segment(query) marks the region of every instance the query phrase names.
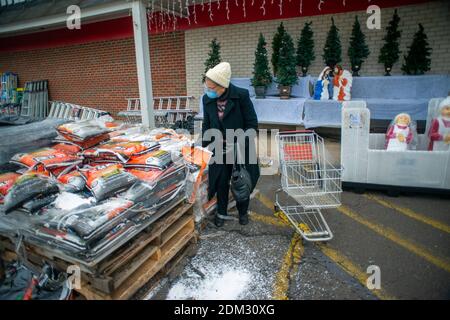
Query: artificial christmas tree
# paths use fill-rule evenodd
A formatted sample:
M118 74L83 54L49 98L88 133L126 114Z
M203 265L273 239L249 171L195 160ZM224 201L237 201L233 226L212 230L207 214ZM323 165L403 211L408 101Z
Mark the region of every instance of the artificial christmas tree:
M399 24L401 19L398 15L397 10L395 10L392 20L389 22L389 26L386 28L387 32L383 39L385 43L381 49L378 62L384 64L385 70L385 76L389 76L394 64L399 60L399 56L401 52L399 49L399 40L401 36L401 31L398 30Z
M350 59L353 76L359 76L359 71L365 59L369 56L370 52L365 39L365 34L362 32L360 23L356 15L352 30L352 34L350 40L350 45L348 51L348 55Z
M208 54L208 57L204 64L205 66L205 70L203 75L202 76L202 80L204 83L205 79L205 75L207 71L215 66L221 62L220 51L220 44L215 37L210 44L210 46L209 44L210 50Z
M431 61L430 57L432 48L431 50L425 33L422 24L419 24L419 29L414 36L413 41L406 56L404 56L405 62L402 67L402 71L409 75L421 75L430 70Z
M269 69L269 65L265 39L262 33L260 33L256 51L255 52L255 59L254 66L253 77L251 81L255 89L256 98L265 98L265 91L268 85L272 82L272 78Z
M334 70L335 65L342 61L342 56L341 58L342 51L339 33L339 29L336 26L332 17L332 24L328 33L324 49L323 57L325 64Z
M277 69L278 70L277 77L277 81L279 84L280 98L284 99L288 99L290 96L291 88L297 81L295 50L292 38L288 33L284 33L284 34L281 40L281 46L279 52L278 62Z
M273 38L272 43L272 54L271 61L273 69L273 72L276 77L277 74L278 60L282 39L286 31L282 22L281 22L278 28L276 33Z
M313 36L314 34L311 28L312 21L308 23L305 23L305 25L301 32L300 38L299 38L297 46L297 66L299 66L302 72L302 76L305 77L309 68L311 64L315 59L314 50L314 41Z

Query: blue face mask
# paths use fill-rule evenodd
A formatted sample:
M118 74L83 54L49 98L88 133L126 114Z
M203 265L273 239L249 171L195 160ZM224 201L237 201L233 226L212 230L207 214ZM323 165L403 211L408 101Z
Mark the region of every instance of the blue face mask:
M217 92L208 88L205 88L205 93L210 99L214 99L218 98L218 96Z

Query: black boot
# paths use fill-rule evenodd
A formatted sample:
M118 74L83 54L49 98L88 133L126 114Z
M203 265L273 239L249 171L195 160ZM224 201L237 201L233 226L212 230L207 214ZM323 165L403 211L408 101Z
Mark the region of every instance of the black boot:
M224 224L224 219L223 219L216 215L215 218L214 222L217 228L218 227L222 227Z
M240 215L239 218L239 223L242 225L247 225L249 222L248 214L243 214L245 215Z

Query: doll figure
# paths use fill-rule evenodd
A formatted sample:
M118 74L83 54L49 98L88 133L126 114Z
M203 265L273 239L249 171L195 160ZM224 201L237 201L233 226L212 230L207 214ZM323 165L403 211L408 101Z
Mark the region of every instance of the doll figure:
M316 81L314 93L314 100L329 100L330 98L329 90L330 78L331 69L330 67L326 67L321 73L317 81Z
M409 145L413 139L413 130L411 127L411 119L409 115L405 113L401 113L396 116L392 124L390 125L386 134L386 150L391 151L406 151Z
M334 86L333 93L333 100L338 101L347 101L351 100L351 90L353 78L350 72L344 69L339 65L337 65L334 70L334 74L333 85Z
M450 150L450 97L448 97L442 101L439 106L439 112L437 117L433 119L429 132L430 143L428 149L431 151L446 151Z

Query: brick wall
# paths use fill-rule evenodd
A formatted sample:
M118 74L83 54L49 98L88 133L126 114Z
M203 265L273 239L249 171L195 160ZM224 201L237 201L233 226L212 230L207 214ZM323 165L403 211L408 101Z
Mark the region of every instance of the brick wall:
M11 71L19 74L20 87L28 80L49 79L50 99L70 102L91 107L95 107L115 113L126 108L126 97L139 97L138 89L134 42L132 38L95 42L85 44L37 50L6 53L0 52L0 71ZM186 95L184 40L184 32L177 32L150 36L150 53L154 96L181 95Z
M202 92L201 75L204 70L204 62L209 50L208 45L215 36L221 44L221 53L223 61L231 62L233 77L252 77L254 54L259 33L262 32L266 38L270 57L272 38L281 19L243 24L229 25L191 30L187 30L185 34L186 56L187 91L189 95L199 96ZM450 1L442 0L423 4L404 6L398 9L401 20L402 37L401 42L401 49L405 55L414 33L418 30L418 22L423 24L433 51L431 58L432 64L430 73L450 73ZM313 20L316 59L310 70L311 75L317 76L323 68L322 54L326 36L331 24L331 15L323 15L310 17L286 19L284 23L287 30L296 41L305 22ZM361 71L361 75L384 75L384 67L378 63L379 51L383 43L382 39L385 34L385 29L393 14L394 8L381 9L382 30L364 30L371 52ZM364 28L367 15L365 11L340 14L333 14L336 24L340 30L341 40L343 47L343 67L350 67L347 52L351 30L355 15L359 17ZM393 74L401 74L400 68L404 56L394 67Z

